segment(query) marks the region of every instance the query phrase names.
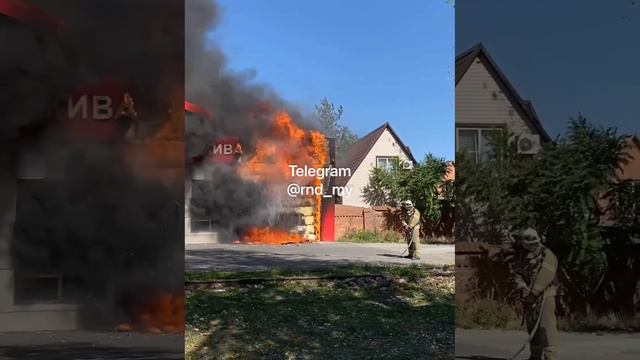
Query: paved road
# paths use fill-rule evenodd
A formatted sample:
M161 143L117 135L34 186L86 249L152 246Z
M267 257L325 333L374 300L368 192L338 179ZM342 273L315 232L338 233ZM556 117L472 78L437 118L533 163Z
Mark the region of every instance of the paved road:
M62 360L79 359L94 360L92 359L117 360L131 359L146 360L156 359L161 360L178 360L184 359L184 340L183 335L128 333L78 331L46 331L39 332L1 333L0 338L0 359Z
M588 333L561 333L559 352L559 358L563 360L601 360L605 359L620 360L640 359L640 333L630 334L605 334L599 335ZM527 338L527 333L516 331L480 330L466 330L456 329L456 359L489 360L498 360L509 359L511 355L517 351ZM529 355L528 347L517 359L527 359Z
M386 264L407 265L415 262L436 265L450 265L455 263L454 245L421 245L421 260L413 261L399 256L406 248L404 244L387 243L375 244L337 243L319 243L292 245L249 245L227 244L187 245L185 255L185 267L187 271L258 271L273 268L286 268L306 270L327 268L333 266L353 263L364 264Z

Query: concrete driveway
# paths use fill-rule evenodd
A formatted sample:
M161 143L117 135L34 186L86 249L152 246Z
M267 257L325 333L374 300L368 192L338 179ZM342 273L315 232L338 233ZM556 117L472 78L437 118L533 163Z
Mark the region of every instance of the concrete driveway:
M121 360L128 359L149 360L153 359L166 360L175 360L184 359L184 339L182 335L129 333L78 331L44 331L38 332L0 333L0 359L64 360L75 359L82 359Z
M348 264L365 264L378 265L382 264L401 265L408 265L415 263L438 265L453 265L455 261L454 245L421 245L421 259L417 261L404 258L399 255L407 248L405 244L387 243L366 244L337 242L335 243L317 243L290 245L250 245L226 244L186 245L185 254L185 271L259 271L274 268L284 268L306 270L313 270Z
M640 333L628 334L604 334L600 335L588 333L561 333L559 349L559 358L563 360L597 360L608 359L623 360L640 359ZM516 352L527 339L527 334L523 331L477 330L467 330L457 329L455 334L456 346L456 359L489 360L507 360ZM528 346L517 359L527 359L529 355Z

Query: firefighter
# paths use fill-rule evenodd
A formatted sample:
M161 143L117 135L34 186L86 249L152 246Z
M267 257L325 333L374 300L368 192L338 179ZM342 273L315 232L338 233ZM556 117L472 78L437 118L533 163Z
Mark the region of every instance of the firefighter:
M405 238L408 245L408 253L407 258L415 260L419 260L420 224L420 214L413 204L410 200L402 201L403 218L402 222L405 232Z
M140 135L138 119L138 114L135 109L135 104L132 97L129 93L125 93L123 96L122 102L119 106L115 118L115 120L119 127L122 132L127 139L134 140Z
M521 292L525 311L523 320L526 321L527 330L529 334L531 355L530 360L557 360L558 335L557 330L557 322L555 313L558 284L557 277L558 262L556 257L550 249L543 245L537 232L533 229L527 229L514 236L517 248L513 258L514 263L512 268L516 285Z

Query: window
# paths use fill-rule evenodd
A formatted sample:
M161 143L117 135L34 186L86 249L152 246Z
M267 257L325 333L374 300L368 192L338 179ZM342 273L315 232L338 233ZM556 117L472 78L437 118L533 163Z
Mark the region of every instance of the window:
M206 217L206 214L201 214L193 210L200 207L198 204L198 200L206 197L207 180L197 180L193 179L191 184L190 213L190 229L192 233L205 232L211 232L215 231L215 223Z
M21 152L17 172L17 178L22 179L44 179L52 169L47 169L52 165L47 162L44 150L37 145L29 144L28 149Z
M196 219L192 218L190 224L192 233L205 232L212 232L214 229L212 221L205 219Z
M31 274L17 270L14 279L14 304L19 305L50 303L73 303L81 298L82 290L82 281L79 279L75 279L64 275L51 273L49 274Z
M24 246L15 247L22 249L29 249L28 256L29 260L25 260L25 250L21 251L14 259L14 304L55 303L72 303L79 298L80 280L72 278L63 274L59 271L60 260L55 254L57 250L50 242L46 234L46 220L49 213L56 211L57 204L63 200L56 195L59 194L59 182L40 178L19 178L17 183L16 206L13 241L25 242Z
M637 222L640 215L638 207L640 196L640 180L625 180L620 184L618 186L614 194L614 211L618 222L632 224Z
M492 138L502 133L502 129L490 128L457 128L457 151L468 154L475 163L479 163L487 161L494 158L494 152L491 145Z
M27 276L18 275L15 277L14 296L14 304L20 304L58 302L61 300L62 296L61 291L62 287L61 285L62 281L60 276L55 274L45 274L47 275Z
M388 157L382 156L376 158L376 167L379 168L383 169L387 171L391 170L393 166L393 162L398 160L399 158L396 156L392 157Z

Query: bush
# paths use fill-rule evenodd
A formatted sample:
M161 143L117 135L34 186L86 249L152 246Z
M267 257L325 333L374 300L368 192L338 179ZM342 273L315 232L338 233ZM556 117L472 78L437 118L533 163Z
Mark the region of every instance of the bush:
M520 317L512 307L503 302L491 299L480 299L475 301L462 304L457 302L456 307L456 320L455 318L456 327L465 328L500 329L511 329L520 327Z
M370 243L374 243L389 242L393 243L404 242L403 236L397 232L389 230L376 231L366 230L350 230L341 237L338 241L345 242Z
M454 195L454 181L447 179L452 163L428 153L422 161L407 169L402 161L397 160L392 163L391 169L373 168L369 175L369 182L363 189L363 196L367 204L371 206L384 206L397 207L401 201L408 199L414 202L415 207L420 211L423 230L429 233L448 234L452 233L453 215L455 206Z
M563 318L558 319L558 328L564 331L591 332L601 331L612 332L620 331L627 332L637 332L640 328L640 317L626 317L613 313L609 313L601 316L596 315L582 316L577 316L573 319Z
M455 238L451 236L442 236L438 237L429 237L422 239L421 243L430 244L442 245L449 244L455 244Z
M505 330L524 329L521 325L521 313L505 302L487 298L482 298L472 302L456 303L456 314L455 323L457 328L474 329L500 329ZM630 317L626 317L613 313L609 313L605 315L576 315L570 318L566 317L558 316L558 329L562 331L579 332L636 332L640 331L640 316Z
M505 232L531 227L537 230L548 247L552 249L562 267L558 275L565 290L565 300L572 313L590 314L594 308L601 312L606 299L608 283L605 278L612 268L627 263L623 256L613 259L606 254L608 240L604 235L603 220L610 221L603 214L611 215L602 209L603 195L612 196L615 214L625 228L633 224L635 206L629 206L634 189L625 188L616 193L616 185L619 181L620 167L627 160L625 152L626 137L618 135L615 129L598 127L587 122L584 117L570 121L567 132L546 146L534 157L518 153L513 141L513 134L503 133L490 139L495 158L478 164L462 153L457 160L456 199L456 234L456 239L501 243L507 240ZM614 289L626 288L625 311L632 312L634 282L618 281ZM634 272L630 269L619 269L630 274ZM615 298L619 304L624 304L620 298Z

